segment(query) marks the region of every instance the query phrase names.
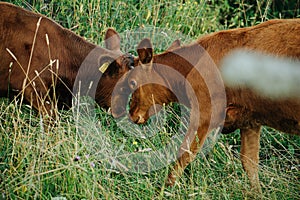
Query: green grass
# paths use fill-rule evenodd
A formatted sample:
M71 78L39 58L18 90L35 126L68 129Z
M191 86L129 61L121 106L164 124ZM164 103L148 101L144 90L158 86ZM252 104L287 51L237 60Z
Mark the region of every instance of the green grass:
M97 115L101 120L83 119L79 125L75 120L71 111L60 111L58 120L41 119L36 113L27 106L1 99L0 104L0 199L49 199L53 197L64 197L68 199L254 199L300 199L299 169L300 163L300 136L282 134L268 128L264 128L261 140L260 165L260 175L263 192L262 196L249 192L249 182L242 168L239 156L240 141L238 132L228 135L222 135L212 150L204 157L199 154L195 161L188 166L183 177L178 180L178 185L172 188L164 188L163 182L168 172L168 166L161 169L147 173L131 173L109 167L109 159L113 158L113 152L121 149L120 156L124 152L138 152L150 148L154 151L165 145L173 135L172 131L179 127L171 126L159 128L159 134L155 134L156 129L148 129L137 136L122 130L107 112L97 108ZM105 32L108 27L114 27L118 32L131 31L143 27L149 27L153 26L172 30L167 36L166 46L181 33L190 40L207 33L228 28L248 26L256 24L267 19L280 18L299 17L299 1L283 1L275 5L275 1L265 0L254 3L247 1L212 0L208 1L157 1L153 0L147 1L130 0L125 2L120 1L74 0L76 1L54 0L50 1L31 1L31 5L23 1L14 1L14 3L23 7L30 8L49 17L78 34L97 44L101 44ZM166 120L172 124L176 124L176 120L171 122L167 112ZM95 138L84 137L92 131ZM161 51L168 47L161 46L156 51ZM153 127L157 127L157 122L153 119ZM100 157L96 153L100 151L104 156ZM145 139L141 134L148 134ZM135 165L129 160L127 164Z

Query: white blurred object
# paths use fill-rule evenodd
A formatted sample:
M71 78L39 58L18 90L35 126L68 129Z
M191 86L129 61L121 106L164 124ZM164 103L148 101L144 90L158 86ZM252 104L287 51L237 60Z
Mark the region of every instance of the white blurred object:
M287 58L277 57L247 50L236 50L231 53L223 59L222 63L221 72L226 86L233 87L247 87L253 89L260 94L272 98L287 98L300 97L300 61L295 60Z

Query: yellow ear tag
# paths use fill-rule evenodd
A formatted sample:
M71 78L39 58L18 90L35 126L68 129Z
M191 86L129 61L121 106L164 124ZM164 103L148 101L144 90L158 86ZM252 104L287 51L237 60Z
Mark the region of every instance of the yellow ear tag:
M102 66L99 67L99 71L102 73L104 73L106 71L110 64L109 62L105 62Z

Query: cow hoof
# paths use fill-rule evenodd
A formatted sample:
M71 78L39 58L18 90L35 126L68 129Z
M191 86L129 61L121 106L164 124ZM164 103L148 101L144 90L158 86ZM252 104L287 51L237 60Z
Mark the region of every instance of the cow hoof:
M173 187L175 185L176 181L176 176L172 175L174 174L169 174L167 179L165 181L165 186L168 187Z

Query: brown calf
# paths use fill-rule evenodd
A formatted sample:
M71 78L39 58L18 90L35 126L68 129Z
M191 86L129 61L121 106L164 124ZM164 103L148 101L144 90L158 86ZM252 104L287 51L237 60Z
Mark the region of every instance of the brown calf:
M183 143L178 153L178 159L166 182L167 185L173 185L177 177L182 175L184 169L195 157L197 153L201 148L208 134L212 129L223 126L222 133L230 133L239 128L241 135L241 161L248 176L253 189L260 191L260 187L258 175L259 147L261 125L266 125L287 133L300 134L300 99L285 99L275 100L261 96L249 89L225 87L226 101L224 99L222 87L215 80L219 79L218 74L213 73L214 64L207 58L208 54L219 69L222 58L231 51L238 48L244 48L278 56L286 56L294 58L300 58L300 18L291 20L272 20L253 27L236 29L217 32L200 38L195 43L154 56L150 41L146 39L141 42L138 47L139 59L135 61L135 65L141 65L128 73L128 74L117 87L120 93L113 94L112 102L117 102L112 107L112 112L115 117L119 117L125 113L125 106L129 93L133 93L129 112L131 120L137 123L144 123L152 113L153 104L161 104L172 102L182 102L191 108L190 126ZM173 69L177 74L167 69ZM175 96L174 91L179 91Z
M6 97L18 94L22 94L26 101L41 112L51 114L51 109L53 109L53 101L56 100L59 107L71 107L73 86L82 82L86 84L92 84L87 81L100 81L94 93L97 102L103 107L109 107L112 90L118 79L133 66L133 60L132 56L122 54L120 50L120 36L112 29L108 29L105 37L107 50L88 42L44 16L26 10L8 3L0 2L0 97ZM79 71L81 76L77 77ZM81 89L76 86L76 90ZM101 69L99 67L103 65Z

